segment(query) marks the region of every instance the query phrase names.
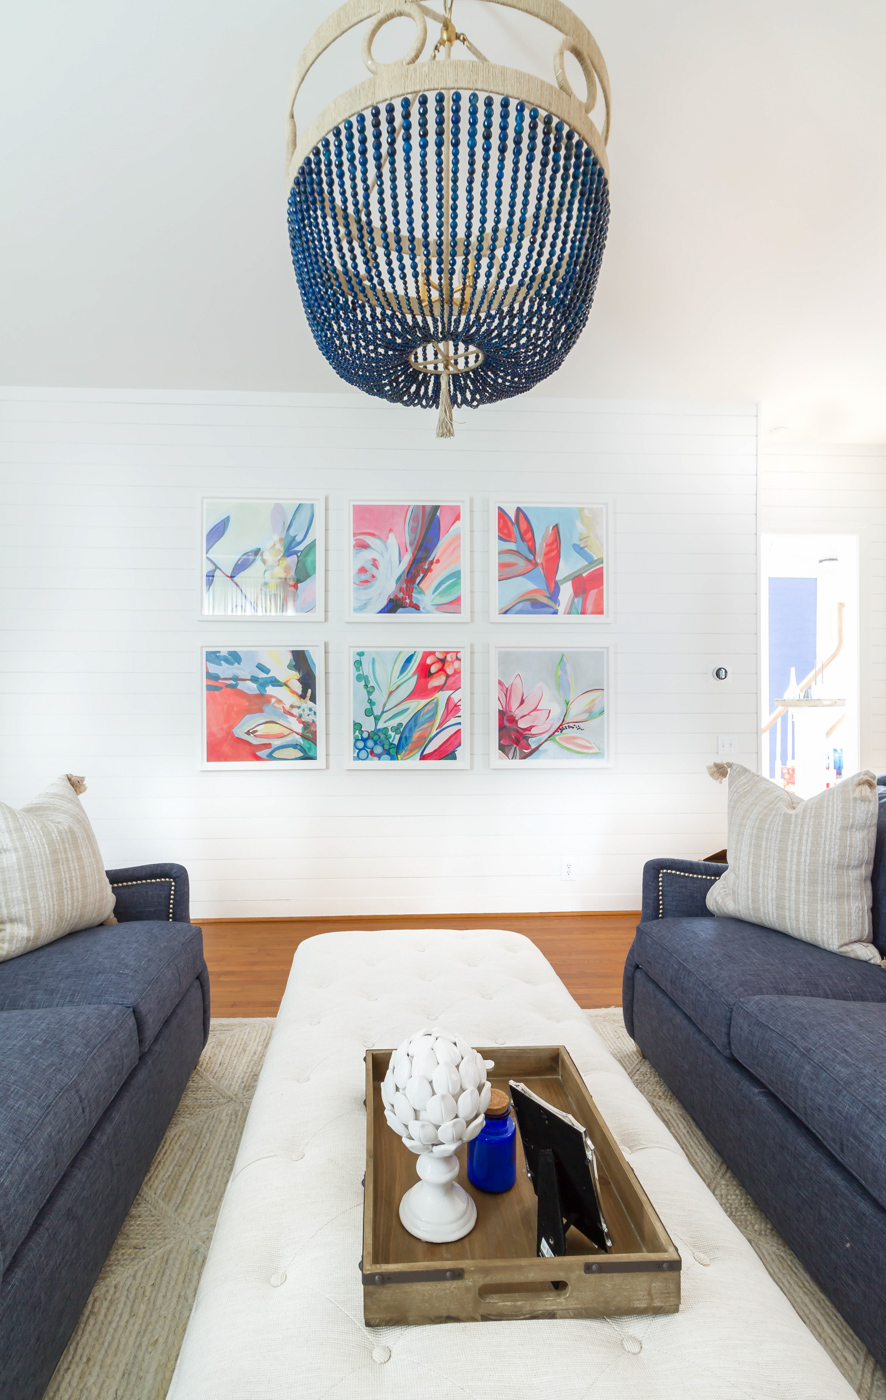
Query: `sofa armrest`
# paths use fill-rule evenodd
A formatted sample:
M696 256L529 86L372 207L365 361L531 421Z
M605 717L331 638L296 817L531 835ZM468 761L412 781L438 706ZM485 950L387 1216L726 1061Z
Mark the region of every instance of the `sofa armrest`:
M186 869L178 864L163 863L105 871L116 896L114 914L119 922L142 920L167 920L189 924L189 881Z
M729 867L725 864L711 862L661 858L646 862L643 876L642 921L668 917L701 917L708 913L704 899L712 885Z

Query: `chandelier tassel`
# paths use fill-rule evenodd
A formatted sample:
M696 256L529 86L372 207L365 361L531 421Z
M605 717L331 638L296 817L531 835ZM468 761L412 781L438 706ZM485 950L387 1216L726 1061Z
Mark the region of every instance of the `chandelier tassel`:
M452 438L455 434L454 429L452 405L449 387L449 374L445 372L441 375L440 403L436 434L437 438Z

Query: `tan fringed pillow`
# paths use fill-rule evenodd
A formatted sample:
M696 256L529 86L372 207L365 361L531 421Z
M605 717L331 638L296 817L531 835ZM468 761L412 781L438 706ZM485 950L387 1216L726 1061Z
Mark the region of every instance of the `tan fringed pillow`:
M879 963L881 957L872 943L871 883L878 815L875 775L866 771L849 778L805 801L739 764L711 764L707 771L721 783L728 773L728 871L707 891L706 906L715 915L730 916L767 927L856 959Z
M57 778L35 801L18 810L0 803L0 961L7 961L73 931L109 922L116 899L105 873L95 836L77 795L86 789L83 779L68 774Z

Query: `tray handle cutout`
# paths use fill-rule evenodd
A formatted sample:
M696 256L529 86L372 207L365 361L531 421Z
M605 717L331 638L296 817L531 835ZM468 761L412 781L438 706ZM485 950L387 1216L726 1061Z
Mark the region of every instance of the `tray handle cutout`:
M503 1281L492 1282L480 1286L477 1290L477 1296L485 1303L495 1303L512 1304L521 1300L536 1301L542 1296L553 1291L561 1297L567 1297L571 1288L567 1280L538 1280L508 1283Z

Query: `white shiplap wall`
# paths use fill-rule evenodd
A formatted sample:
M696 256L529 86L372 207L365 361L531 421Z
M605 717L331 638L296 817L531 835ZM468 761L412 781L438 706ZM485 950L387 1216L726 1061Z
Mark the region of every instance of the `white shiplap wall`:
M172 858L190 867L195 916L423 913L637 908L643 860L655 854L702 856L725 843L725 795L704 773L720 733L736 736L738 758L756 765L756 412L750 406L523 399L459 419L454 442L437 442L433 418L354 395L9 390L0 395L0 582L3 590L0 749L1 800L21 805L61 770L87 774L87 805L109 866ZM304 634L328 642L329 766L325 772L200 772L200 647L204 641L239 645L280 628L199 622L195 606L200 566L200 496L324 492L327 497L327 623ZM473 663L473 766L470 772L345 771L345 653L351 640L390 641L390 627L345 623L345 502L360 493L430 499L465 495L473 501L472 624L430 628L430 641L471 642ZM488 767L488 651L492 641L578 642L582 628L496 626L488 621L488 499L522 493L614 502L615 603L612 624L587 627L588 640L613 645L615 766L601 772L491 772ZM576 860L576 881L559 878L565 856ZM731 669L725 685L710 678L719 662Z
M795 533L854 534L859 536L860 600L859 612L861 724L861 765L878 773L886 772L886 446L815 446L798 444L763 448L760 461L760 529L768 533Z

